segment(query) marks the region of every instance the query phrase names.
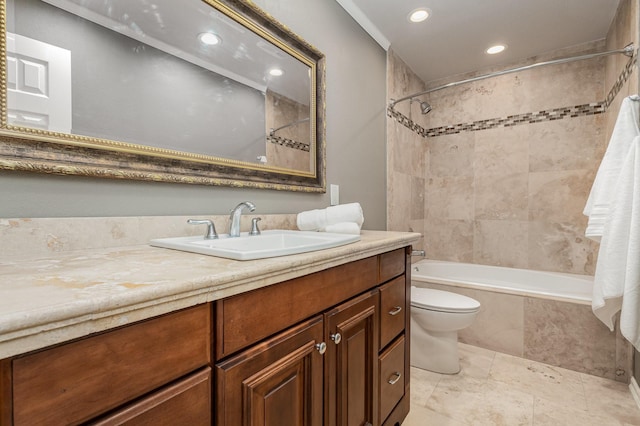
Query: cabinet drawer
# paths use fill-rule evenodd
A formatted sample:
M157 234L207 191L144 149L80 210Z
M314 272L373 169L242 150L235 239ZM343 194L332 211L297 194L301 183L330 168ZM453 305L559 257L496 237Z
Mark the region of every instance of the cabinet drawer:
M401 276L386 284L380 287L381 306L380 331L380 348L384 348L389 343L399 334L405 329L406 303L406 297L405 277Z
M131 405L124 408L105 418L89 424L96 426L129 425L169 426L176 425L204 426L211 425L212 414L211 399L211 367L206 368L160 390Z
M405 376L405 341L404 336L401 336L386 350L381 354L379 359L380 389L379 399L380 405L380 418L382 422L390 413L403 396L405 391L405 380L409 380Z
M14 425L59 424L71 424L83 422L125 403L210 363L211 331L211 305L205 304L139 323L15 359L13 365Z
M405 248L399 249L380 255L380 261L379 274L380 282L384 282L405 272L406 263L405 252Z

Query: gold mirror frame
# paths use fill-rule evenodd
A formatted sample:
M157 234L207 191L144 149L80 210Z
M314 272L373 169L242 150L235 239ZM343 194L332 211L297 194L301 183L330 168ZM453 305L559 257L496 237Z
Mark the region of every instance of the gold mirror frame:
M247 0L201 0L270 42L298 58L304 58L304 62L311 67L312 82L311 125L312 137L310 153L315 155L314 170L307 172L276 168L192 153L174 151L111 140L101 139L9 125L7 115L7 48L6 33L7 29L6 0L0 0L0 29L5 36L0 38L0 55L4 58L0 78L0 169L62 175L75 175L121 179L269 189L308 192L326 192L325 168L325 59L323 54L259 8Z

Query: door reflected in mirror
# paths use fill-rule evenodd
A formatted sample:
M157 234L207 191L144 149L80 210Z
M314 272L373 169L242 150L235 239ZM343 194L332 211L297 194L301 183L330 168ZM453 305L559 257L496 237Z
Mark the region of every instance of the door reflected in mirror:
M318 178L317 122L318 58L291 47L264 30L259 19L237 12L256 8L242 1L177 0L113 0L88 2L84 0L6 0L6 114L4 127L12 133L46 136L60 142L172 159L297 175Z

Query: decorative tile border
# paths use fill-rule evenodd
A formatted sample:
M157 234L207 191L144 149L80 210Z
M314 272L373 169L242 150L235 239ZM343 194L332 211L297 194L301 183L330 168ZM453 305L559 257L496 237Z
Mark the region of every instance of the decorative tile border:
M423 137L427 137L427 130L410 119L401 113L397 111L391 107L387 107L387 116L393 118L401 124Z
M637 61L636 53L627 63L604 101L599 102L559 108L509 116L505 118L495 118L475 121L470 123L463 123L426 129L391 107L387 107L387 116L393 118L401 124L423 137L432 137L497 128L502 127L508 127L525 124L529 124L604 113L611 104L632 73Z
M618 77L612 88L607 95L605 102L607 109L611 104L619 92L630 76L633 70L633 68L637 63L637 50L631 59L627 63L621 74Z
M576 117L588 115L592 115L604 113L606 109L604 102L595 103L545 110L533 113L527 113L509 116L505 118L498 118L475 121L471 123L465 123L428 129L426 133L426 137L434 137L455 134L467 131L475 131L491 129L501 127L510 127L523 124L529 124L563 119L569 117Z
M310 150L310 145L290 139L277 136L267 136L267 142L269 142L290 148L297 149L302 151L309 152Z

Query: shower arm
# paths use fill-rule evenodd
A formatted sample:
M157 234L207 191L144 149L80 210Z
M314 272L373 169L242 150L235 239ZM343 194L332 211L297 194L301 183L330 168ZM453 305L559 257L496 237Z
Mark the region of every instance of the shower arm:
M566 63L576 61L590 59L602 56L606 56L616 54L623 54L629 57L633 57L635 50L635 44L631 43L621 49L584 55L560 59L541 62L516 68L499 71L463 80L453 82L439 86L406 96L396 100L391 100L389 106L392 110L396 104L422 95L463 84L516 72L523 71L542 66Z

